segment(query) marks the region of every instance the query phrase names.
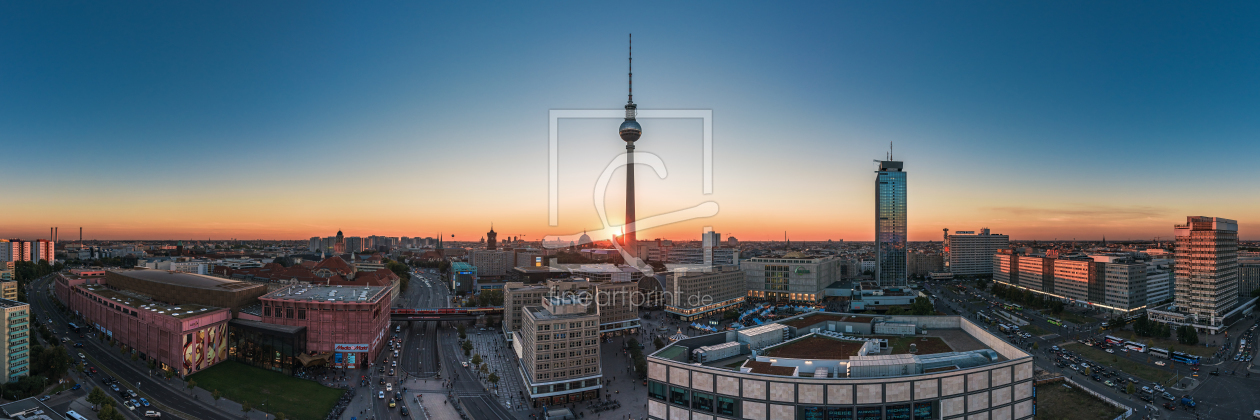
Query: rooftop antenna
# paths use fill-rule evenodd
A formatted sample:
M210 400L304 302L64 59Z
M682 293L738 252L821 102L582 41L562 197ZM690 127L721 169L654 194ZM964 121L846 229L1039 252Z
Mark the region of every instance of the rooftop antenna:
M628 103L633 104L633 95L632 80L633 76L632 67L632 32L629 36L629 76L629 84Z
M894 142L890 141L890 147L889 156L889 160L892 160L893 154L893 143Z

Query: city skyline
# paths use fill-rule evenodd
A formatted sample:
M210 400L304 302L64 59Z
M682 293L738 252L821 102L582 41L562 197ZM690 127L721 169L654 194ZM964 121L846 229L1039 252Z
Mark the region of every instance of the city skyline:
M294 16L281 6L262 6L248 14L208 5L166 4L140 14L93 4L67 11L36 4L5 4L0 49L10 61L0 66L0 131L9 147L0 169L11 205L0 237L42 239L50 226L84 228L87 239L293 239L324 236L339 229L389 237L454 233L459 241L476 241L494 219L504 234L530 239L600 227L591 205L591 183L619 152L612 119L563 122L560 225L547 226L546 115L549 109L615 109L625 91L625 34L639 34L640 99L654 108L698 108L714 110L715 194L699 194L698 121L641 120L652 136L636 147L661 156L672 170L665 181L640 172L636 177L638 217L664 213L710 199L722 205L718 216L640 231L641 238L697 239L704 226L745 241L779 240L785 230L797 240L873 241L872 159L881 157L890 140L916 180L908 186L908 241L939 240L941 230L991 230L1018 240L1170 239L1173 225L1189 214L1238 219L1240 240L1259 239L1260 187L1242 181L1260 176L1244 157L1258 155L1260 84L1250 76L1260 69L1246 16L1255 15L1256 4L1149 5L1148 16L1118 22L1088 17L1128 13L1125 4L1013 5L977 2L955 7L841 4L783 10L755 4L715 11L693 4L610 26L597 17L616 13L612 6L576 4L564 10L504 9L486 16L460 5L403 5L368 10L324 4ZM609 208L617 209L626 191L609 187ZM187 16L180 27L163 24L171 16Z

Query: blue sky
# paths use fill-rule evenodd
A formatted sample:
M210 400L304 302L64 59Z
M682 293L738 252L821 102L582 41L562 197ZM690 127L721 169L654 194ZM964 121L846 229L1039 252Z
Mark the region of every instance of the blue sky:
M936 240L942 227L969 231L984 226L1025 239L1170 236L1172 225L1191 213L1239 219L1243 238L1260 238L1257 135L1260 131L1260 5L1253 2L991 2L833 2L793 5L730 2L533 4L245 2L128 4L30 2L0 4L0 173L11 208L0 228L3 237L36 237L52 226L85 227L98 238L300 238L345 230L350 234L430 235L441 229L474 240L489 223L529 237L599 227L589 197L594 176L621 148L613 121L566 124L561 226L546 225L547 110L616 108L625 103L626 34L635 33L635 99L642 109L713 109L715 118L715 193L706 197L697 193L696 123L648 121L638 150L658 153L672 165L670 178L658 181L639 173L640 215L660 213L708 199L722 204L720 216L664 228L645 236L697 238L703 225L748 240L777 238L871 240L873 159L883 157L890 141L909 172L911 240ZM614 189L608 207L622 205Z

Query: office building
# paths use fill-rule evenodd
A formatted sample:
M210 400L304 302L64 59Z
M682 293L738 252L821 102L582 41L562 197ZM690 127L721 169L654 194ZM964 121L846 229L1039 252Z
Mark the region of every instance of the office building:
M785 329L768 331L754 340L744 340L740 333L722 332L678 340L648 356L647 417L653 419L964 419L1033 420L1034 406L1034 364L1032 356L960 316L878 317L833 313L813 313L776 321ZM895 350L878 340L856 335L871 332L922 331L917 350Z
M1035 292L1073 305L1094 308L1123 314L1145 308L1148 303L1148 266L1127 256L1111 255L1097 255L1086 257L1059 258L1055 256L1020 254L1010 249L1003 249L992 255L993 278L995 282Z
M1238 292L1240 302L1249 300L1253 298L1253 293L1260 289L1260 258L1239 259Z
M944 270L944 259L941 254L933 252L915 251L907 253L907 271L909 276L916 277L921 277L926 276L933 272L938 272Z
M1189 216L1186 224L1174 226L1175 242L1174 258L1175 300L1177 310L1189 317L1189 321L1198 325L1217 327L1223 324L1225 315L1238 305L1237 221L1215 217Z
M0 262L11 262L16 261L13 249L14 244L11 240L5 239L0 239Z
M522 326L514 341L514 349L520 362L519 372L526 385L532 407L555 406L587 400L599 400L602 386L602 371L600 365L599 306L575 298L552 296L543 299L541 306L525 306L521 312Z
M468 256L468 262L477 269L478 278L501 278L507 275L508 271L514 267L515 263L515 255L513 251L495 250L470 250Z
M906 178L902 162L889 160L881 161L875 185L875 247L876 255L875 280L881 287L904 286L908 282L906 262L907 247Z
M1172 266L1172 260L1168 259L1154 259L1146 262L1147 270L1147 306L1153 306L1173 299L1174 281Z
M0 306L4 319L3 326L5 340L0 347L0 352L3 356L0 366L7 374L8 382L13 382L30 374L30 346L32 341L30 328L31 324L29 304L10 299L0 299Z
M322 239L318 237L310 237L308 245L308 250L313 253L319 253L322 249Z
M1009 247L1009 235L991 234L989 229L985 228L978 232L972 231L957 231L951 235L947 235L948 241L947 247L949 270L956 276L988 276L993 274L992 256L1000 249L1005 249Z
M790 252L780 257L756 257L741 261L740 266L745 273L749 298L778 302L818 303L824 299L824 289L832 283L840 280L840 270L841 260L834 256L808 256L798 252Z
M476 289L476 284L478 276L478 270L475 266L462 262L455 262L451 264L450 271L451 290L458 292L469 292Z
M748 294L748 286L744 272L737 265L715 266L710 270L680 268L665 274L663 300L665 312L682 320L690 321L721 314L726 308L742 304Z
M1147 264L1135 260L1131 257L1123 255L1099 255L1090 257L1096 262L1105 263L1104 272L1104 297L1103 301L1106 306L1117 308L1134 309L1146 307L1148 300L1147 281Z
M600 308L598 330L602 337L614 336L637 333L642 324L638 314L638 281L594 281L579 277L547 280L540 284L527 284L519 282L504 283L504 313L503 326L505 335L511 340L511 331L519 331L521 323L517 310L526 306L541 304L544 299L550 296L591 296Z

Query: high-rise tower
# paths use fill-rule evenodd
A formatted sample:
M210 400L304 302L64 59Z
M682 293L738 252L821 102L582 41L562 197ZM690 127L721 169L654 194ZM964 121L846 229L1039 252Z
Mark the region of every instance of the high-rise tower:
M487 234L486 239L486 250L495 250L496 248L497 233L493 229L493 224L490 230Z
M903 162L892 160L891 150L887 160L881 161L875 185L875 207L876 263L875 278L880 286L904 286L908 282L907 273L906 176L903 167Z
M1189 216L1185 225L1174 225L1175 249L1174 253L1175 301L1178 310L1190 317L1193 324L1206 327L1211 331L1216 331L1224 325L1225 315L1238 306L1237 280L1238 276L1238 223L1234 220L1215 217Z
M636 120L636 106L633 102L632 75L632 34L631 36L629 62L628 84L629 90L628 101L625 106L626 114L625 121L620 125L619 135L626 143L627 164L626 169L626 199L625 230L623 234L623 246L633 257L637 251L635 224L634 157L635 142L641 137L641 127Z

